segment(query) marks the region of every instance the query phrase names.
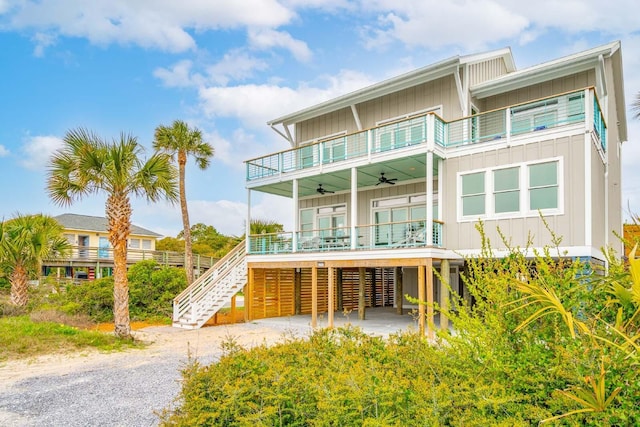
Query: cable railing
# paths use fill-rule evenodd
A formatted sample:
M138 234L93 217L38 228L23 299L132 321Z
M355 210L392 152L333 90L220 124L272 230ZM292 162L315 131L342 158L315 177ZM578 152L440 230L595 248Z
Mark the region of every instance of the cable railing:
M295 233L297 238L297 246L294 252L293 239L293 232L249 235L249 255L260 255L285 254L296 252L330 252L356 250L390 249L420 247L443 247L443 221L433 220L432 233L432 244L429 243L425 220L414 220L410 221L394 222L357 226L354 236L350 227L338 227L299 231Z
M448 122L432 112L382 124L374 128L303 145L299 147L246 161L246 181L258 180L283 173L287 173L373 155L373 156L426 143L431 138L434 144L444 148L455 148L474 144L498 141L573 124L585 122L587 111L586 90L572 92L477 114ZM603 112L592 87L593 103L593 131L599 139L602 149L606 151L606 125Z

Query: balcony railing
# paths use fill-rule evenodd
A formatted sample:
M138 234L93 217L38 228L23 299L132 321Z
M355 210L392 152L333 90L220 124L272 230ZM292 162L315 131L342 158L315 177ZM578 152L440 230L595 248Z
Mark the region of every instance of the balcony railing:
M445 121L434 113L428 113L381 125L375 128L337 137L247 161L247 182L289 172L356 159L426 143L431 139L435 145L447 148L502 140L544 130L585 122L587 111L586 90L573 92L478 114L449 122ZM603 150L606 150L606 125L603 113L594 90L590 89L593 100L593 130L599 139Z
M297 232L297 247L295 252L328 252L356 250L396 249L418 247L443 247L443 222L434 220L432 230L432 244L428 244L428 237L426 231L426 221L420 220L356 226L356 236L352 236L351 227L342 227L301 231ZM249 254L256 254L260 255L293 253L293 232L249 235Z
M46 265L62 266L70 263L76 265L83 263L96 263L113 264L113 248L107 247L72 246L70 254L65 257L48 260L44 260ZM155 260L160 264L170 266L184 266L185 253L168 251L161 251L127 248L127 263L133 263L145 260ZM194 267L198 267L204 269L210 268L217 260L217 258L194 254Z

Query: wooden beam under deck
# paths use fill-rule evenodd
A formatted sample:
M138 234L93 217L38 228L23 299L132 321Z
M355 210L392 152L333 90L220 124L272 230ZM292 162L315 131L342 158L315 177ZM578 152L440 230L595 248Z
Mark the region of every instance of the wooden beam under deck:
M317 327L318 307L318 274L317 267L312 267L312 312L311 327L315 329Z
M386 267L396 267L400 266L405 267L426 266L430 265L428 260L431 260L431 265L433 265L433 261L440 261L440 258L390 258L386 259L374 259L352 260L347 259L335 260L311 261L290 261L258 262L248 262L247 266L250 268L311 268L315 267L326 268L330 267L339 268L356 268L363 267L367 268Z
M328 304L327 302L328 310L328 328L334 328L334 313L335 309L334 304L334 275L335 269L331 267L328 270Z

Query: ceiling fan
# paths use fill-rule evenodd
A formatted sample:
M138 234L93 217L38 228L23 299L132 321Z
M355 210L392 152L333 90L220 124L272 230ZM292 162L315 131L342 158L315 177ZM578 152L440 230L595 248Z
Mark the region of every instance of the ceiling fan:
M397 181L397 178L386 178L384 172L381 172L380 176L378 179L378 183L375 184L376 186L380 184L388 184L395 185L395 181Z
M316 190L319 194L323 195L327 193L335 193L334 191L326 190L326 189L322 187L322 184L318 184L318 188Z

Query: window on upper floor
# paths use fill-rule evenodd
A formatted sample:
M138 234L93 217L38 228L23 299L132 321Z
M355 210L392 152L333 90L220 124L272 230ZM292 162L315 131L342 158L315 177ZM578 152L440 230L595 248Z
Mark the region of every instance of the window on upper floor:
M462 216L476 216L485 214L485 172L478 172L476 173L462 175L462 189L461 198L462 204Z
M529 176L529 186L528 190L529 196L529 210L558 209L558 161L530 165L528 166Z
M149 239L143 239L142 242L142 249L147 250L151 250L152 246L152 241Z
M140 249L140 239L136 238L131 238L130 240L129 238L128 248L133 249Z
M561 174L562 163L560 158L547 161L541 162L529 162L497 168L489 168L482 170L459 174L459 182L458 217L460 221L483 219L494 219L538 215L538 211L548 214L562 214L562 187Z
M519 179L520 167L513 167L511 168L493 170L493 185L494 189L493 193L494 201L494 213L518 212L520 209L520 200Z

